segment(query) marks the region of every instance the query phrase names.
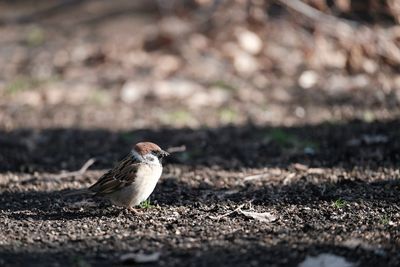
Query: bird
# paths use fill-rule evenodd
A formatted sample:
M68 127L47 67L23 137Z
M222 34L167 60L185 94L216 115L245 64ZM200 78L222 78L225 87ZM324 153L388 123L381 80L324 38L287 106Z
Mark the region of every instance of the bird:
M150 142L139 142L133 146L129 154L116 164L116 166L105 173L92 185L83 191L94 196L102 197L107 199L114 205L126 208L130 211L137 213L135 206L137 206L151 195L162 173L162 168L161 159L169 155L169 153L161 149L157 144Z

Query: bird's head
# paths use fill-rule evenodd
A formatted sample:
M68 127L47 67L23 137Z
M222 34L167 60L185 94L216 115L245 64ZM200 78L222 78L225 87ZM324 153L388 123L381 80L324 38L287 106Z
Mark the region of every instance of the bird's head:
M137 155L143 160L150 163L159 163L162 158L169 155L169 153L161 149L157 144L150 142L139 142L133 147L132 152L132 153Z

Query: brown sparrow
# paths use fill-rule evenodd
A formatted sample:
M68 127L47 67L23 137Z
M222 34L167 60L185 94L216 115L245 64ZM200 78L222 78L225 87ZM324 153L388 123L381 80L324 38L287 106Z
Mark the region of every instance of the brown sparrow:
M134 206L138 205L149 197L153 191L162 173L162 169L161 158L170 154L163 150L156 144L149 142L140 142L135 145L129 154L114 167L99 178L97 182L88 188L88 191L95 196L100 196L108 199L115 205L124 207L135 212Z

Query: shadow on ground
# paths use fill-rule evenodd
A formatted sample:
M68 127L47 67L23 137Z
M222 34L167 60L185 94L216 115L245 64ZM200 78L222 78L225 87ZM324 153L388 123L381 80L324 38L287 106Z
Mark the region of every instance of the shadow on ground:
M217 212L221 206L237 205L251 201L255 205L259 205L267 209L271 207L275 208L281 206L281 210L290 205L302 206L317 205L322 202L328 205L332 204L339 199L348 204L360 202L384 208L394 204L400 204L399 192L400 188L400 180L384 180L377 182L365 182L344 180L336 183L324 182L315 184L305 180L294 182L288 185L279 184L271 185L258 185L248 184L223 188L216 188L212 186L195 186L175 178L169 178L161 180L152 196L152 201L162 208L173 208L185 206L194 208L213 213ZM75 191L68 189L59 191L5 191L0 194L0 212L7 213L8 217L17 220L35 220L39 221L64 220L74 220L84 218L90 218L106 216L115 217L128 212L121 208L113 206L102 198L79 195L69 196L65 194ZM391 212L396 212L395 207Z
M79 266L106 266L118 264L120 255L129 252L161 252L161 258L153 265L208 266L295 266L307 256L327 252L341 255L363 266L398 266L400 262L399 249L400 184L398 172L400 144L398 121L367 123L355 121L342 124L325 124L296 127L258 127L250 124L243 126L229 126L211 129L168 129L115 132L104 130L60 129L0 131L0 152L1 172L6 182L0 184L0 230L3 234L0 252L0 265L21 265L43 266L61 262ZM94 199L95 206L86 206L85 198L78 196L66 198L62 195L74 188L85 186L97 179L104 169L109 168L128 151L134 142L149 139L165 147L185 145L187 150L170 158L164 175L152 196L155 207L143 211L143 215L135 216L98 199ZM239 175L248 168L278 168L282 174L275 181L272 177L246 181ZM271 223L263 223L232 211L245 203L244 209L277 214L278 219ZM63 170L77 170L92 156L98 160L85 175L58 181L55 174ZM296 168L294 163L302 163L320 171L314 173ZM353 246L345 245L346 240L353 240ZM214 218L228 213L220 220Z
M357 166L363 168L375 169L387 166L399 166L400 160L400 139L399 120L393 121L368 123L355 121L339 124L326 123L294 127L261 127L250 124L242 126L228 126L216 128L190 129L146 129L122 132L115 132L102 129L95 130L73 129L46 129L42 130L28 129L20 129L8 132L0 131L0 171L15 171L26 172L43 171L58 172L62 169L71 170L79 169L90 157L94 157L98 160L92 169L100 169L109 168L129 151L134 143L144 140L150 140L158 143L163 147L186 145L187 151L169 158L169 162L193 166L219 166L225 169L237 169L243 167L286 167L291 164L299 162L316 167L340 167L351 169Z

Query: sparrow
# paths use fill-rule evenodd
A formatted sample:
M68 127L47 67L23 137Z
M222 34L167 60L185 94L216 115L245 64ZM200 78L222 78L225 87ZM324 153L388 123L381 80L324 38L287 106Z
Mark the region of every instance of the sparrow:
M131 211L136 213L134 207L138 205L149 197L153 191L162 173L162 168L161 159L170 154L163 150L157 145L151 142L138 142L132 149L128 155L124 158L113 168L100 177L97 181L86 190L94 196L99 196L110 200L112 204L126 208Z

